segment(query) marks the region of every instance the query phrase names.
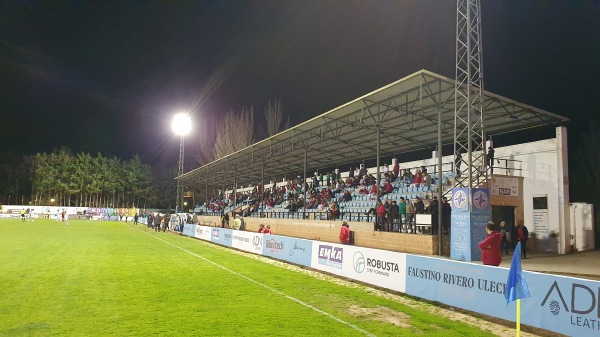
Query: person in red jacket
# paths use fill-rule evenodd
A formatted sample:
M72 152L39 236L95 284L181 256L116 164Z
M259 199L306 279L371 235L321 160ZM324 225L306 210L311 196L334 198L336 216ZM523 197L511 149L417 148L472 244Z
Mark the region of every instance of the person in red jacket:
M479 242L479 247L482 251L482 255L481 258L484 265L499 266L502 260L501 255L501 235L496 229L494 222L488 222L486 226L487 236L483 241Z
M349 244L350 240L350 231L348 222L345 219L344 221L343 219L339 237L341 245L342 244Z

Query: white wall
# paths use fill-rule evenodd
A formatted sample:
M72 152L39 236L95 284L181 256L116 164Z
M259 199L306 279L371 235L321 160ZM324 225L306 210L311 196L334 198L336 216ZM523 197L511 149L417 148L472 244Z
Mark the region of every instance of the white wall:
M595 241L593 225L594 224L593 213L593 205L584 203L572 203L570 206L570 221L572 233L574 233L573 241L572 243L577 251L579 251L595 249Z

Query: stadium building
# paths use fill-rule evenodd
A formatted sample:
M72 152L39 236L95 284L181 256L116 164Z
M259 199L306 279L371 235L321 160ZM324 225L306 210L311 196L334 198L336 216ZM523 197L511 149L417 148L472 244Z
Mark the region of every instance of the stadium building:
M190 190L195 190L209 199L209 190L225 191L225 199L233 192L233 200L223 212L244 212L248 206L236 199L236 193L252 190L258 186L285 186L289 180L298 178L309 183L315 172L322 173L336 171L345 181L351 169L365 162L370 174L381 177L398 160L400 169L414 170L424 166L432 177L432 185L393 183L394 191L384 198L397 200L401 197L412 200L418 197L426 202L436 196L446 196L458 182L456 160L454 153L455 80L422 69L406 77L241 150L185 173L177 178ZM491 220L496 222L505 221L509 230L521 219L529 229L533 238L530 249L561 254L595 248L592 205L569 203L569 178L566 118L486 91L483 100L487 146L495 148L494 167L479 183L479 187L490 188ZM269 224L276 234L309 239L336 242L342 218L351 222L355 245L412 253L449 255L449 246L452 239L449 235L423 235L431 232L431 221L421 216L415 224L420 233L398 233L374 230L373 217L365 214L377 202L373 196L359 195L355 189L351 201L340 203L340 217L334 220L327 220L326 210L304 209L291 212L285 208L285 202L271 207L261 204L260 210L246 216L246 230L257 230L260 223ZM495 147L490 139L530 131L543 130L554 130L552 135L528 142ZM199 224L221 225L220 214L213 213L204 205L195 209Z

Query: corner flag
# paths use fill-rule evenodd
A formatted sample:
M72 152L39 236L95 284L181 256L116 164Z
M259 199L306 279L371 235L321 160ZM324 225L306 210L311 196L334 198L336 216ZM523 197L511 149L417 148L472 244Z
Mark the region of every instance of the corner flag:
M508 277L505 296L507 301L507 305L512 301L516 301L516 336L520 337L520 302L521 298L531 297L521 266L521 244L519 241L515 248Z
M522 243L518 242L515 248L511 265L509 272L507 283L507 287L505 296L508 305L512 301L524 298L531 297L521 266L521 244Z

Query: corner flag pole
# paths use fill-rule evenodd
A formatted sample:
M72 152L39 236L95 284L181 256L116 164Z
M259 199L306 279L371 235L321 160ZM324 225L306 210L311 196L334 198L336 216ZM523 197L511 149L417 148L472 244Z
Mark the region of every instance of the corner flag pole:
M521 300L517 298L516 303L516 336L519 337L520 337L520 305Z

